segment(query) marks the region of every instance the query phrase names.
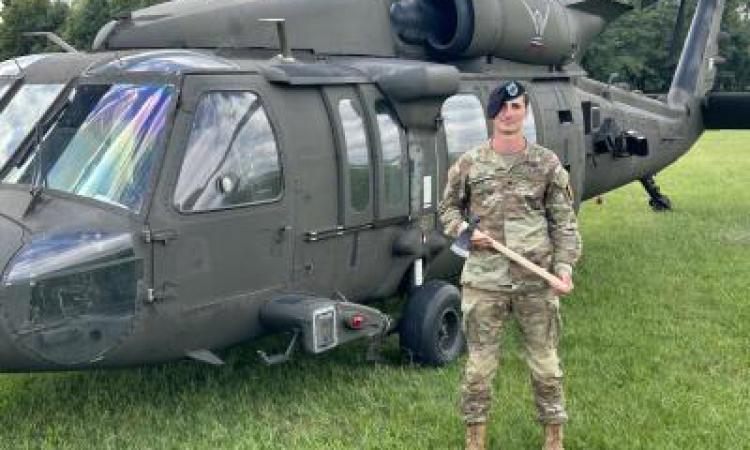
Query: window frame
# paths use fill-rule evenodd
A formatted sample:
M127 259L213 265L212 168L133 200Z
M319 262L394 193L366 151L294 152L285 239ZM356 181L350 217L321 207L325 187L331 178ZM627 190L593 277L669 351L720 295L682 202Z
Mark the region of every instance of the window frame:
M219 85L206 88L194 94L193 101L188 110L190 119L187 123L187 132L181 150L181 155L177 165L171 193L171 207L179 214L185 216L208 214L247 209L263 205L282 202L286 195L286 186L283 141L277 119L265 100L263 93L258 87L228 85L224 86ZM182 173L182 169L188 155L190 137L194 129L196 109L207 95L215 93L231 93L240 94L249 93L256 96L268 120L276 145L277 160L279 164L280 190L279 194L273 198L252 202L247 202L223 207L188 211L183 209L178 205L176 197L178 183Z

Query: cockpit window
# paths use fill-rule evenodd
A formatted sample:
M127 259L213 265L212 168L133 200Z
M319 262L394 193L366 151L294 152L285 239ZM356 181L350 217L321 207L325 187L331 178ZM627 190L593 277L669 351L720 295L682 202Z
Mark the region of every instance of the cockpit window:
M91 71L92 75L116 71L139 72L154 72L176 74L180 74L186 71L193 70L219 71L234 70L239 68L229 61L224 59L193 51L179 50L157 50L119 58Z
M0 167L3 167L14 154L21 143L31 131L63 89L64 85L23 85L10 102L0 114Z
M112 204L137 212L141 210L153 171L156 157L166 138L166 125L175 89L168 85L144 85L118 84L114 85L83 85L78 87L74 96L64 113L46 137L39 148L22 169L10 175L6 181L17 183L30 183L35 172L42 173L48 187Z

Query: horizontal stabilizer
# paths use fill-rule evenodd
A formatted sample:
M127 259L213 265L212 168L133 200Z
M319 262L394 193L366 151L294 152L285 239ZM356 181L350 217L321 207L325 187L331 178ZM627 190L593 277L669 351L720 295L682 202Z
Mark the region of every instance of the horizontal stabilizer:
M715 92L709 94L703 103L703 118L705 129L750 129L750 92Z

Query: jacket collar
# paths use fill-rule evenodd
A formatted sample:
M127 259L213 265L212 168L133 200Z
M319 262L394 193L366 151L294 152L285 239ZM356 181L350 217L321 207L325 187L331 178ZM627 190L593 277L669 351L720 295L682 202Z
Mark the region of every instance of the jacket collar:
M527 141L527 145L524 153L524 157L515 163L514 165L525 164L529 164L535 166L541 163L541 153L538 144ZM480 154L483 159L492 163L504 169L509 169L504 158L500 157L494 150L491 145L491 140L489 140L480 147Z

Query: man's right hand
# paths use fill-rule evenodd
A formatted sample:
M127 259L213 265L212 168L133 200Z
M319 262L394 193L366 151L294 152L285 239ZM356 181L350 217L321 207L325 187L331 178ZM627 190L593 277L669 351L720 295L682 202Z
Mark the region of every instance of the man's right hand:
M492 245L493 240L487 235L480 230L479 229L475 229L471 237L471 243L473 247L477 249L486 248L493 248L493 243Z

